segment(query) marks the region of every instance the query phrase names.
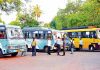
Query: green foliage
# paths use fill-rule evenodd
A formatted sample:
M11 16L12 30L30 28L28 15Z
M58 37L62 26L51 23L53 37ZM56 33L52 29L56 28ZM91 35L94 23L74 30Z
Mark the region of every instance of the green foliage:
M16 20L13 21L9 24L13 25L17 25L22 27L22 28L27 26L32 27L40 25L39 24L37 20L36 21L35 16L40 17L41 13L40 7L37 5L34 10L32 9L30 9L30 13L29 13L26 11L22 12L24 11L21 11L21 8L24 3L22 3L22 0L0 0L0 10L1 10L7 13L8 14L12 12L13 11L17 11L17 16ZM35 14L34 12L35 10ZM28 3L28 0L27 1ZM24 10L24 7L23 8ZM25 7L25 9L26 9L26 8ZM36 14L37 14L37 15L36 16ZM0 19L0 21L1 21L1 20Z
M25 15L19 14L16 19L16 20L11 22L10 25L17 25L23 28L24 27L33 27L38 26L38 22L33 18L29 16L31 15L27 14L23 14Z
M27 27L34 27L39 25L39 23L33 18L29 16L31 15L27 14L23 14L25 15L19 14L16 19L16 20L11 22L10 25L16 25L22 27L20 28Z
M38 3L35 7L34 5L34 9L33 12L35 16L36 20L38 20L38 19L41 15L41 11L39 5L38 7Z
M22 14L18 15L19 21L21 22L21 26L22 28L25 27L29 26L30 27L34 27L39 25L39 23L34 19L35 18L29 15L31 14L27 14L21 15Z
M74 27L85 26L89 26L94 25L92 26L100 27L100 2L97 0L86 0L85 2L81 2L81 0L78 0L76 3L72 2L70 2L67 4L65 9L63 9L59 10L57 15L52 21L54 22L55 20L55 23L50 22L52 23L50 24L56 25L56 29L65 28Z
M43 27L45 27L50 28L50 24L49 23L45 23Z
M53 21L51 21L50 26L51 28L56 29L56 23L53 19Z
M2 21L1 17L0 19L0 23L6 24L3 22L5 21Z
M8 13L15 10L18 11L22 10L21 9L21 7L22 3L21 0L0 0L0 9L5 12Z
M19 20L17 19L14 21L10 22L10 25L14 25L21 26L21 24Z
M97 2L97 0L87 0L86 3L84 3L82 7L82 11L80 12L83 12L86 16L87 14L87 25L86 23L87 27L89 25L94 25L98 27L98 23L100 23L100 20L98 20L100 15L100 3Z
M55 23L55 28L58 29L62 29L62 24L60 20L62 18L58 17L56 17L54 18L56 25Z
M66 18L64 14L63 15L64 11L62 9L58 9L60 10L57 14L59 15L55 17L54 20L53 19L50 25L51 28L58 29L62 29L62 27L66 27L65 23L66 25L66 20L65 22Z

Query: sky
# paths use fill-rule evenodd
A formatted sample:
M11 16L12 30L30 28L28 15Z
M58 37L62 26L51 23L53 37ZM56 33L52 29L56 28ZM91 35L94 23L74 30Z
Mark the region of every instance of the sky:
M65 0L31 0L33 1L29 3L30 6L30 4L34 6L37 4L39 5L42 12L41 17L39 19L40 22L49 23L51 20L52 22L52 20L56 15L58 10L61 9L65 8L67 1ZM3 21L4 21L8 24L9 23L13 20L15 20L16 16L16 12L12 13L11 14L7 16L7 14L3 13L2 17L1 15Z
M39 17L39 21L45 22L49 23L51 20L52 22L52 20L54 17L54 15L55 17L59 9L61 9L65 8L67 1L65 0L33 0L35 4L38 4L39 5L41 10L42 10L42 14L40 18Z
M3 12L1 16L2 20L7 24L8 24L12 21L16 19L16 12L11 13L13 14L7 15L7 14Z

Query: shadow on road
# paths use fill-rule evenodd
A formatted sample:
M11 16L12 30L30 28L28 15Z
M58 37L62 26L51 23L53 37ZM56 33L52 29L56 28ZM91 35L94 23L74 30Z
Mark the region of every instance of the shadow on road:
M6 58L5 59L11 58L9 59L16 58L21 58L23 56L14 56L16 57L9 55L5 55L2 57L0 57L0 59Z
M74 51L77 52L100 52L100 50L88 51L90 50L81 50L79 51Z
M0 57L0 59L9 59L9 58L11 59L14 58L12 59L17 58L21 58L23 56L17 56L13 57L10 55L5 55L2 57ZM81 50L79 51L73 51L75 52L79 52L77 53L84 52L91 52L89 53L93 52L95 53L96 52L100 52L100 50L89 51L87 50ZM47 53L41 50L36 51L39 53ZM51 53L56 53L56 51L51 51ZM70 52L68 50L65 52ZM30 50L29 52L31 52ZM61 50L61 52L62 52L62 51Z

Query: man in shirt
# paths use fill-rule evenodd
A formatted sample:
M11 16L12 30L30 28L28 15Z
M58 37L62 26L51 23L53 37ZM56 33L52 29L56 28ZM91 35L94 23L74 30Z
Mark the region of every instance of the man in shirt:
M71 44L70 48L71 50L71 54L73 54L74 50L74 39L71 39Z
M47 44L48 46L48 52L46 52L50 55L51 55L50 51L51 47L51 38L48 38Z
M31 45L32 47L32 56L36 56L36 42L34 37Z
M61 49L60 44L61 46L61 40L59 36L56 42L57 44L57 55L61 55L59 53Z
M83 40L80 38L79 44L79 48L82 49L83 44Z

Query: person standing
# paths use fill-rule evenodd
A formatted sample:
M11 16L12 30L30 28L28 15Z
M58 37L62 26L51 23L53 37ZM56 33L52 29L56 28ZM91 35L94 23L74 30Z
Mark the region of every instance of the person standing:
M51 54L50 50L51 48L51 38L48 38L47 44L48 48L47 54L48 53L50 56Z
M61 47L60 48L61 41L59 36L56 43L57 43L57 55L61 55L58 53L60 53Z
M80 37L79 46L80 50L82 50L83 45L83 41Z
M31 45L32 47L32 56L36 56L36 41L34 37Z
M71 50L71 54L73 54L74 50L74 39L71 39L71 44L70 48Z
M62 38L63 44L62 48L63 46L63 56L65 56L65 47L66 45L65 38Z
M25 45L25 48L22 48L22 51L21 56L26 56L27 51L27 47Z
M1 47L2 49L2 44L0 42L0 57L3 57L3 53Z
M26 52L23 48L21 55L22 56L26 56Z

